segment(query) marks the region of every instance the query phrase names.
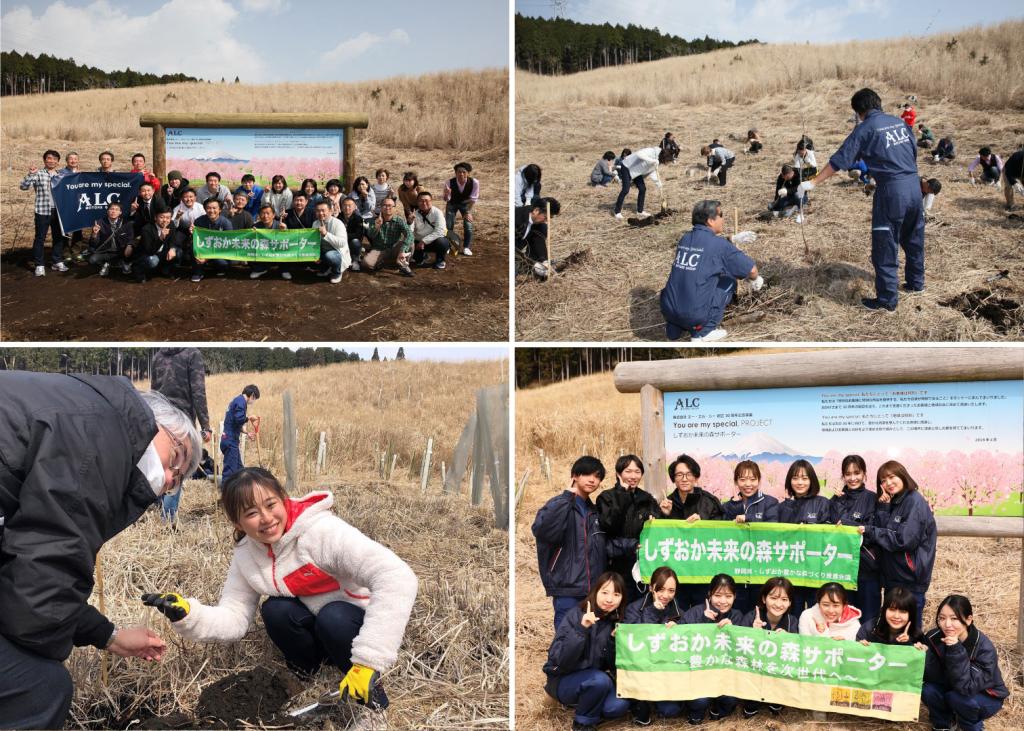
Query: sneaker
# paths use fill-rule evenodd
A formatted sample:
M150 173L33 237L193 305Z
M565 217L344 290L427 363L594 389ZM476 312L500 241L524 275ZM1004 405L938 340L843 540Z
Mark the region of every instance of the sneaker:
M758 714L760 709L756 708L750 709L752 708L743 707L743 717L746 719L752 718Z
M864 307L871 310L887 310L891 312L896 310L896 305L887 305L877 298L863 298L861 301Z
M470 248L463 248L462 253L463 255L468 256L472 256L473 254Z
M62 272L67 272L68 268L62 260L53 264L51 268L55 271Z
M130 262L123 261L120 265L121 269L124 274L130 274L132 270L132 266Z
M441 262L436 262L433 267L433 268L438 270L442 270L446 269L446 262L444 261L439 261Z
M727 330L720 328L715 328L715 329L708 331L703 335L696 335L691 338L692 340L702 342L709 342L724 339L727 335Z
M917 288L913 287L907 283L901 284L901 291L908 293L920 293L925 291L925 287Z
M317 271L316 276L321 278L330 276L332 271L328 268Z
M640 701L633 704L631 709L634 725L645 726L651 725L652 720L651 715L651 707L648 702Z
M798 213L795 218L795 222L798 224L802 224L803 222L803 218L802 214Z
M353 262L350 267L351 272L352 271L357 272L361 271L361 268L359 262Z
M250 279L258 279L268 272L267 268L262 270L255 270L250 273Z
M637 214L637 218L641 220L645 219L651 216L652 215L648 212L644 211L639 211Z
M34 269L34 275L37 277L44 277L46 273L45 266L36 266Z
M341 282L343 277L343 273L339 273L336 275L331 277L329 281L333 284L336 284Z
M773 210L772 212L771 210L772 218L778 219L781 213L777 210Z
M108 276L110 269L110 263L106 261L101 267L99 272L99 276L104 277Z
M415 276L411 269L407 267L399 267L398 271L401 276L408 277L413 277Z
M545 280L549 275L549 269L546 262L538 262L533 265L533 271L535 275Z
M615 213L614 216L615 219L620 221L625 220L623 216L620 211L620 213Z
M285 271L281 272L281 278L285 280L291 280L292 278L292 274L288 271Z
M768 704L768 709L772 715L779 715L782 711L783 707L780 705Z
M203 277L202 273L196 273L191 276L190 281L194 283L200 282L203 278Z

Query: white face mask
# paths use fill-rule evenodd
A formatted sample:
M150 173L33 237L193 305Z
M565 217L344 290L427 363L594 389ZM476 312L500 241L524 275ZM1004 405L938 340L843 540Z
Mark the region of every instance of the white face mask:
M154 492L158 497L164 493L165 477L165 470L159 455L152 441L138 463L137 466L146 478Z

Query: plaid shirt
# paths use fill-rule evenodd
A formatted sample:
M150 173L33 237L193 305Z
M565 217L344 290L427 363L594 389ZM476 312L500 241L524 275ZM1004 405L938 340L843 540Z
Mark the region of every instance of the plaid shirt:
M48 216L52 213L54 206L51 190L51 180L59 174L56 170L51 172L43 168L33 173L28 173L20 184L20 190L27 191L31 187L35 187L35 199L34 208L35 214Z
M393 216L390 220L382 223L378 228L373 221L368 222L366 230L372 249L381 250L387 250L401 244L403 253L410 253L413 249L413 235L411 229L402 216Z

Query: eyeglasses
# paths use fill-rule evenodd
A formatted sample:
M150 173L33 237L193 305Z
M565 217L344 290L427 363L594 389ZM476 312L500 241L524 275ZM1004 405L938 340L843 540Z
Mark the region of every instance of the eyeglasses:
M174 446L174 450L169 467L172 473L173 479L171 490L177 489L183 480L183 471L187 461L188 453L183 443L179 440L168 430L164 427L164 432L172 442Z
M693 479L694 475L690 472L677 472L674 476L675 481L676 480L684 479L688 480Z

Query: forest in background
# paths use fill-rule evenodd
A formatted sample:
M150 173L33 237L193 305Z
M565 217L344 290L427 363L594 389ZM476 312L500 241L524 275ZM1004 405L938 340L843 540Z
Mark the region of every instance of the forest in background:
M730 48L759 42L755 39L737 42L716 40L707 36L689 41L681 37L662 33L656 28L646 28L632 24L622 25L580 23L562 18L527 17L517 13L515 17L515 63L517 68L540 74L567 74L600 68L702 53L723 48Z
M721 355L748 350L743 348L682 347L678 348L652 347L585 348L559 347L516 348L516 388L544 385L611 370L620 362L650 361Z
M16 51L0 53L0 66L3 82L0 86L2 96L71 91L98 88L120 88L180 82L192 82L200 80L182 73L158 75L126 69L110 72L76 63L73 58L62 59L42 52L38 57L30 53L21 54ZM240 83L236 76L235 82Z

